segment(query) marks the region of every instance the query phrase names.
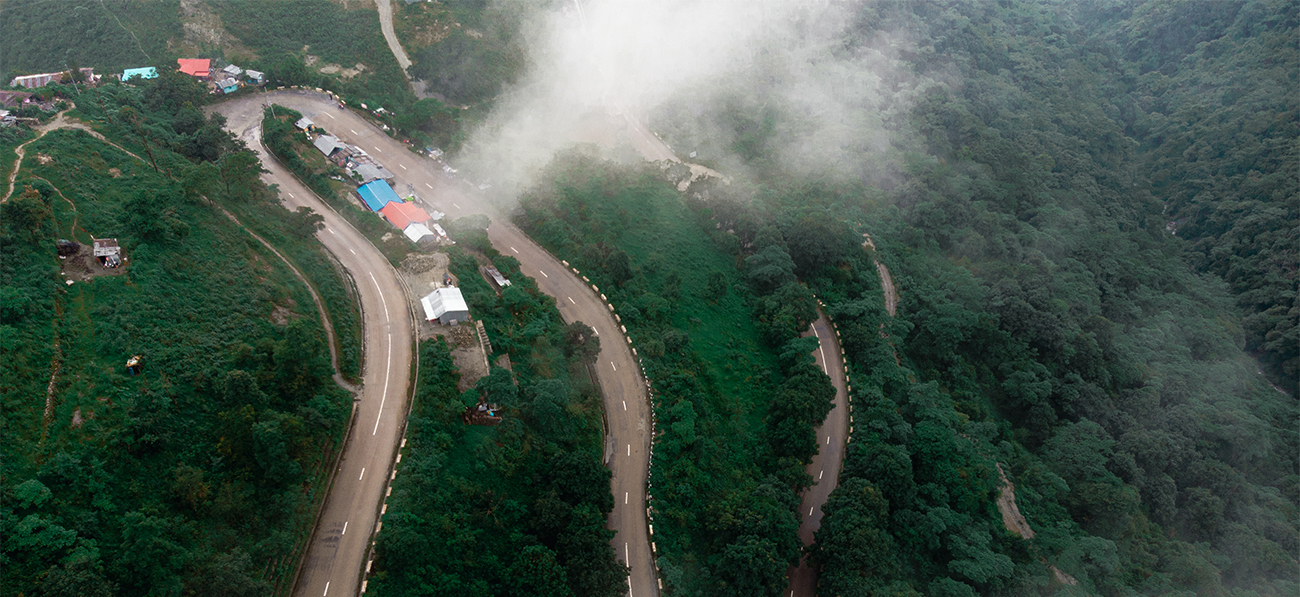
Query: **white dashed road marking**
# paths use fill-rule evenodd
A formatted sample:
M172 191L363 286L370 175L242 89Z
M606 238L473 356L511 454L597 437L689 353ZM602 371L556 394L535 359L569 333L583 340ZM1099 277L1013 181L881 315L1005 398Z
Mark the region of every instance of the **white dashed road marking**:
M335 117L327 112L322 113L332 119L335 119Z
M452 203L452 205L458 209L462 209L461 208L458 204Z
M540 273L545 277L549 278L549 275L548 275L543 271L539 269L539 273Z
M517 249L515 249L512 245L511 247L510 246L511 250L517 254L519 253Z
M329 584L328 580L327 583L326 583L323 595L327 595L330 582Z
M364 476L365 468L363 467L360 474L359 479L360 481Z
M430 189L434 189L433 188L430 184L426 183L425 182L426 186Z
M341 535L345 535L348 523L346 520L345 523L341 533Z
M570 297L566 297L571 303L576 305L576 302Z
M617 368L615 364L611 360L611 366L615 372L616 370L617 372Z
M403 170L407 170L406 166L399 164L399 165Z
M387 354L386 373L384 387L381 397L381 403L374 428L372 431L372 436L377 434L377 429L382 418L382 412L386 401L386 397L390 379L391 369L391 358L392 336L390 332L388 335L388 347ZM390 319L389 313L382 290L378 285L373 273L369 274L379 294L384 308L386 321Z
M623 404L623 408L626 412L627 408L626 401L625 400L621 403Z
M383 150L377 146L375 146L374 149L379 152L383 154Z
M353 134L358 134L355 130L349 129Z

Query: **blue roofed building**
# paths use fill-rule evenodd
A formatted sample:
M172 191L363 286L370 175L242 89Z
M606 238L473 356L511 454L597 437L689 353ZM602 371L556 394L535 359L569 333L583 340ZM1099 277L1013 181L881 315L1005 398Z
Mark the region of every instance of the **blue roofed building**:
M140 68L135 68L125 69L121 77L121 81L128 81L134 77L138 77L142 79L153 79L159 76L155 67L144 67Z
M370 209L377 212L390 202L402 203L401 199L386 181L382 180L375 180L358 187L357 191L363 200Z

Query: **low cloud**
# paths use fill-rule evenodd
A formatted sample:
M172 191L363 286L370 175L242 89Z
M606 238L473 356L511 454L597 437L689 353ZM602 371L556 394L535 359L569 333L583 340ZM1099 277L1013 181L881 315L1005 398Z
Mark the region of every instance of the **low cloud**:
M684 160L691 151L734 175L745 168L737 152L758 153L792 171L858 178L871 176L863 170L863 155L887 151L889 142L881 116L899 108L901 74L892 55L900 41L884 36L866 40L854 38L850 29L859 17L857 5L786 2L570 0L554 10L530 16L526 36L531 66L523 79L500 96L486 122L472 133L459 160L477 177L491 181L502 198L513 198L556 153L577 142L627 143L629 121L652 126Z

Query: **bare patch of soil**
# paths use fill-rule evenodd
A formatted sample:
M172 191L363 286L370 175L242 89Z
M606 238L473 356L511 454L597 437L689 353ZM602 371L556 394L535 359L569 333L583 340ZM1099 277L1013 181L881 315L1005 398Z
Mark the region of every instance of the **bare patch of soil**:
M35 157L38 162L43 165L49 164L52 160L52 157L46 154L37 154Z
M351 10L374 9L375 7L374 0L330 0L333 2L342 6L346 10Z
M363 63L357 63L353 68L344 68L337 64L325 64L316 70L325 74L338 74L345 79L349 79L358 75L368 69Z
M68 282L88 282L96 277L121 275L126 273L127 265L125 258L123 265L115 268L104 267L93 254L93 245L81 244L79 251L75 254L65 257L61 257L62 272Z
M276 305L270 315L269 319L277 326L286 326L290 320L300 317L300 315L287 306L280 305Z
M997 499L997 506L1002 515L1004 526L1010 531L1025 539L1032 539L1035 535L1024 517L1020 512L1015 502L1014 485L1007 478L1000 463L995 466L999 472L1001 483L1000 493Z
M1027 540L1033 538L1035 534L1025 518L1020 512L1015 501L1014 484L1009 481L1000 463L995 464L1000 477L1001 486L999 495L996 502L1003 519L1004 527L1009 531ZM1053 565L1048 564L1055 578L1060 583L1065 585L1074 586L1078 584L1077 580Z
M470 388L481 378L487 375L489 369L485 351L471 322L463 323L453 326L426 321L420 299L436 289L444 286L444 276L448 274L449 258L445 253L410 253L397 270L411 293L409 297L418 320L418 339L423 340L438 337L444 338L452 350L451 356L461 375L457 388L461 391ZM458 282L453 276L451 286Z
M169 49L184 53L188 50L195 51L205 48L220 47L226 56L255 56L254 52L225 30L222 20L201 0L181 0L180 5L183 36L180 40L168 42Z
M122 174L120 169L114 167L108 170L109 175L113 178L119 178Z

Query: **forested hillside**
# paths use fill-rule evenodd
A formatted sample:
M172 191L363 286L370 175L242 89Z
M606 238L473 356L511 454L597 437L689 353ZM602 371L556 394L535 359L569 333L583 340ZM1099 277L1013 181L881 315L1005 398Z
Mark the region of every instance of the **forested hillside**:
M312 296L282 262L222 211L230 211L289 256L321 294L345 349L341 355L345 372L357 373L357 345L345 339L357 330L357 312L338 274L312 236L316 229L309 214L287 212L260 181L254 155L196 109L206 91L189 77L170 74L137 87L111 83L95 91L51 88L81 107L73 113L103 132L116 147L78 130L57 130L28 145L14 194L0 208L0 273L3 289L0 331L7 366L0 375L3 408L0 510L5 595L268 595L289 588L349 414L351 397L331 380L329 351ZM81 256L58 257L56 239L90 243L93 238L117 238L127 262L106 275L89 278ZM130 375L124 365L133 354L143 357L140 375Z
M564 325L552 298L539 292L534 281L521 274L517 259L498 254L486 240L486 218L479 216L455 221L449 228L461 245L473 248L473 253L452 246L450 271L455 274L476 319L484 323L496 354L488 356L497 364L503 356L511 368L497 366L463 393L457 393L458 376L444 339L423 340L419 352L419 377L404 448L376 544L376 565L367 594L390 596L444 594L616 597L626 588L626 570L615 558L610 543L614 534L604 523L615 503L609 489L610 471L602 465L602 398L588 367L600 352L600 339L581 321ZM498 406L502 422L495 426L467 426L460 415L481 402ZM514 283L497 295L477 270L480 261L495 266Z
M1167 228L1191 243L1196 270L1214 273L1228 282L1246 316L1242 322L1247 351L1257 355L1275 382L1295 397L1300 376L1300 306L1296 302L1300 240L1300 57L1297 47L1300 9L1292 2L1217 2L1145 3L1088 5L1084 23L1097 28L1096 43L1110 45L1117 57L1126 60L1124 73L1140 113L1126 124L1126 133L1141 142L1139 168L1152 185L1152 193L1166 204Z
M614 303L645 368L661 435L657 441L650 479L658 562L668 592L691 595L776 594L785 586L786 568L799 562L801 544L797 534L799 491L813 482L803 469L818 449L814 429L830 410L835 389L810 357L817 339L798 337L818 315L814 297L794 276L794 263L778 230L766 229L754 243L759 252L746 260L733 236L711 232L686 205L657 165L619 166L574 153L555 160L541 184L526 194L514 220L552 252L576 265Z
M1269 386L1246 350L1262 352L1264 364L1286 376L1295 286L1295 68L1294 7L1279 3L1245 3L1200 14L1206 3L1124 3L1114 15L1090 4L1088 15L1022 2L897 2L860 7L824 61L847 66L895 41L876 68L896 93L862 99L891 144L866 145L817 171L791 157L789 140L810 123L806 109L780 86L699 93L684 106L670 106L656 115L673 144L736 157L754 173L754 184L695 186L701 207L757 257L763 223L775 223L786 238L799 277L825 299L842 332L855 376L856 429L840 487L830 500L814 554L825 595L919 592L923 594L1050 593L1071 577L1084 591L1111 594L1226 594L1232 588L1285 596L1298 588L1296 400ZM1017 502L1037 535L1026 542L1005 529L994 503L1002 488L999 464L1016 487ZM871 256L888 263L903 294L897 320L885 318ZM1104 38L1119 30L1132 41L1130 57ZM761 63L778 82L786 74L779 56ZM871 232L879 252L860 246L862 232ZM811 13L804 31L828 26Z
M910 593L1049 593L1062 582L1044 563L1053 564L1091 594L1227 593L1231 588L1294 594L1298 575L1296 400L1266 385L1248 351L1262 350L1265 363L1287 374L1296 279L1295 230L1295 8L1282 3L1136 3L1079 16L1036 3L882 3L862 8L844 34L845 55L901 30L909 41L892 63L900 97L880 100L883 110L910 100L909 111L880 125L892 135L892 147L865 157L877 164L839 164L864 183L810 178L784 166L780 132L801 121L776 92L743 100L768 107L724 122L722 138L759 173L755 192L716 184L701 203L747 247L759 222L774 221L788 237L798 275L825 298L840 325L852 365L871 374L853 386L859 421L839 489L831 498L814 553L824 594ZM903 293L897 321L885 318L862 232L870 232ZM1036 537L1026 542L1006 530L993 503L1002 488L997 466L1006 471ZM1107 36L1131 40L1127 57ZM724 112L725 94L706 107Z

